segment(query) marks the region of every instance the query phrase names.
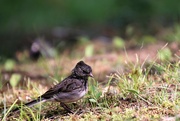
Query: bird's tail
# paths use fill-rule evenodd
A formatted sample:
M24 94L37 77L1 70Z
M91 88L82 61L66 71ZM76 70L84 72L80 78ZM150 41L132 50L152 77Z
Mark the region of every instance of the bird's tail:
M35 105L36 104L41 103L39 102L43 102L47 101L43 98L39 97L38 98L34 100L22 105L23 106L31 107ZM18 107L12 110L11 111L11 112L15 112L19 111L20 107Z
M39 98L41 97L38 98L35 100L29 102L25 104L24 105L28 107L31 107L38 103L46 101L44 98Z

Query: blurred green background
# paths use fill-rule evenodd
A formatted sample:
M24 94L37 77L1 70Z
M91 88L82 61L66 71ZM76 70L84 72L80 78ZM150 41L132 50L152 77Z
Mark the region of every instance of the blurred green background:
M153 33L158 28L172 26L180 21L180 2L177 0L135 0L137 1L129 0L78 0L15 0L17 1L9 0L0 0L0 38L1 42L0 47L0 57L12 57L17 50L22 49L28 45L31 41L37 37L42 36L46 37L48 32L49 35L53 29L57 27L65 27L85 31L90 33L96 30L93 34L102 34L102 31L110 28L117 31L117 33L124 37L123 32L130 25L138 27L141 32L148 33ZM50 34L50 39L52 37Z

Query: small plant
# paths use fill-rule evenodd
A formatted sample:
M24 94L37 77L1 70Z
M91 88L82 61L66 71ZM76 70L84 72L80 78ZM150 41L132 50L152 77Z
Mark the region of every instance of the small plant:
M99 87L97 80L96 82L93 78L90 82L89 80L90 84L89 82L89 92L88 93L89 97L89 101L91 104L95 104L94 103L98 105L98 99L99 101L101 94L102 96L102 93L99 88L98 85Z
M135 96L138 95L139 95L140 92L144 89L146 76L142 73L142 68L134 68L134 69L131 73L122 75L120 75L117 73L112 76L117 80L117 86L118 86L120 91L122 94L122 95L124 98L131 94Z

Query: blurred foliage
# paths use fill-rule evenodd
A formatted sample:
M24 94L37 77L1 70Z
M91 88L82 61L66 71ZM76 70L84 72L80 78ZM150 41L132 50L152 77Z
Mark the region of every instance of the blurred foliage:
M89 57L93 56L94 48L94 46L92 45L88 45L85 49L85 56L87 57Z
M16 63L14 60L9 59L7 60L6 61L4 65L4 67L6 71L10 71L13 70Z
M169 48L165 48L163 49L158 52L158 56L160 60L164 61L167 60L165 61L169 60L168 61L172 58L172 53L170 49Z
M20 1L22 0L14 1L10 1L2 0L0 5L1 11L1 17L0 24L1 26L2 24L1 31L18 30L16 29L22 30L29 31L31 32L32 30L36 31L49 28L50 27L64 25L62 26L82 25L95 22L96 23L100 23L103 21L107 20L107 19L112 12L110 11L113 6L115 1L104 0L96 1L87 1L79 0L75 1L71 0L61 1L57 0L33 1L35 0L29 1L30 0Z
M84 36L80 36L79 38L78 36L78 43L83 45L84 44L88 43L90 40L89 38Z
M19 74L13 74L10 79L10 84L12 87L16 87L19 82L21 79L21 75Z
M3 87L2 78L2 75L0 75L0 91Z
M144 45L151 44L152 44L158 41L156 39L154 36L149 35L145 35L141 37L139 41L141 42L138 44L142 44L143 43Z
M179 5L177 0L164 0L162 5L162 1L148 0L138 0L134 1L128 0L124 1L120 0L100 0L96 1L92 0L91 1L77 0L76 1L72 0L61 1L57 0L47 0L43 1L39 0L40 1L30 0L32 1L26 0L23 1L19 0L13 1L5 0L1 0L0 9L1 9L0 13L1 17L0 22L1 28L1 32L17 30L36 31L48 28L54 26L77 26L75 25L81 26L91 24L99 25L110 23L108 24L113 24L118 25L130 22L137 22L143 24L147 23L148 24L151 19L155 19L157 18L164 21L168 18L168 19L177 20L179 15L180 11Z
M170 42L171 42L175 41L180 42L180 25L176 25L175 23L175 26L173 28L173 32L169 33L166 37L165 39L169 41Z
M123 48L125 45L124 41L121 37L117 37L117 36L113 38L113 46L117 49Z
M134 1L130 0L122 1L124 0L99 0L97 1L93 0L89 1L79 0L67 0L63 1L59 0L37 0L39 1L31 0L18 0L14 1L6 0L0 0L0 25L1 27L0 31L1 41L3 46L0 46L0 55L11 55L16 50L23 48L24 45L22 43L29 41L35 37L40 36L44 32L51 33L48 31L59 26L64 27L79 28L83 28L88 30L90 28L94 30L98 28L102 29L110 26L117 29L125 29L127 25L139 25L147 31L148 31L147 26L151 27L151 24L158 25L170 25L174 22L178 22L180 13L179 0L163 0L158 1L152 0L138 0ZM126 33L129 37L135 30L131 26L127 28Z

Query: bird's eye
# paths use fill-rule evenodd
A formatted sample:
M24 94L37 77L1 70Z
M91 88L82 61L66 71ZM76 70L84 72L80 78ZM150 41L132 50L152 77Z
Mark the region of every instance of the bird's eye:
M83 69L83 73L88 74L88 72L84 70Z

